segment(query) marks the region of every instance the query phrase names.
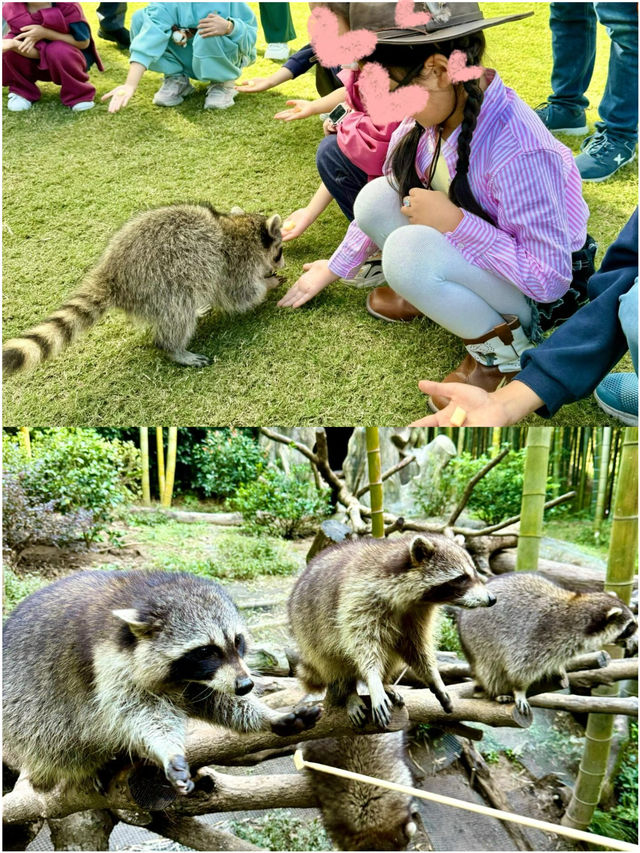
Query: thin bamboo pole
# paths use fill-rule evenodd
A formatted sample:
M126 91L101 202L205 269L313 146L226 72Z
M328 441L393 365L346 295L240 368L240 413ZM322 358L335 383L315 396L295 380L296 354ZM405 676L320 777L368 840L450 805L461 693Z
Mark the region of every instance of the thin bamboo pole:
M637 442L638 428L625 428L616 492L605 589L616 593L623 602L629 603L633 587L634 561L638 540L637 516L638 462ZM589 714L586 730L584 750L572 797L562 821L563 825L574 827L588 827L601 795L602 784L606 774L613 730L614 716L610 714ZM596 688L592 691L595 696L617 696L619 686L615 683ZM611 645L604 647L612 659L621 658L624 652L620 646Z
M171 505L173 491L177 449L177 427L168 427L168 434L167 457L165 479L165 486L161 502L163 507L170 507Z
M614 850L627 851L637 851L637 846L625 842L563 826L506 811L429 792L409 786L391 782L340 768L305 760L300 749L293 755L294 765L298 771L306 767L324 773L350 779L390 790L396 791L437 803L534 828L593 844L599 844Z
M31 443L30 436L30 429L27 427L20 427L20 438L25 454L28 458L32 457Z
M163 496L165 487L165 469L164 450L163 427L156 427L157 466L159 494L161 501Z
M537 570L545 499L551 431L549 427L529 427L527 435L520 524L516 563L516 571Z
M607 485L607 476L610 458L612 427L603 427L602 438L600 448L599 472L597 494L593 526L594 537L598 542L600 535L600 529L604 516L604 508Z
M149 452L148 427L139 427L140 435L141 464L142 472L142 497L144 506L150 506L151 502L150 490L149 469Z
M372 534L373 538L384 538L384 521L383 488L381 476L381 462L379 440L379 427L365 427L370 491Z

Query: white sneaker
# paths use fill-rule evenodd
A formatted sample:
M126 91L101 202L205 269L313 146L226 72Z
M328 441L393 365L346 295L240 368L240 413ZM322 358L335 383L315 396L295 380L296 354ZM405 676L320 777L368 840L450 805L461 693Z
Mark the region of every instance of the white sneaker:
M165 76L163 84L153 97L153 104L161 106L170 107L178 105L183 102L184 98L192 93L196 90L191 84L188 77L184 75L174 75L172 76Z
M281 61L286 61L289 57L290 51L287 43L271 43L267 45L264 56L265 59Z
M225 83L211 83L207 89L204 105L204 109L225 109L233 105L236 92L235 89L235 81L229 81Z
M80 102L76 104L71 107L72 111L77 112L86 111L92 109L95 105L93 101L89 101L85 102Z
M357 288L361 288L378 287L387 283L382 270L382 260L374 258L365 263L354 278L346 281L347 284Z
M32 106L32 102L21 96L15 93L9 93L8 97L7 108L10 111L24 111L29 110Z

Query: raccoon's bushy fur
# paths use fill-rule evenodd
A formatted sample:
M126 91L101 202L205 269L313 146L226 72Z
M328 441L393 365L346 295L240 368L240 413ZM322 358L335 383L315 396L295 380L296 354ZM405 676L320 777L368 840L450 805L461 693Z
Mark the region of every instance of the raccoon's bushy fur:
M370 692L374 720L381 725L388 725L392 703L401 701L399 696L387 687L406 665L410 665L418 676L430 687L447 712L452 706L437 668L434 643L432 638L438 605L444 603L468 607L489 606L493 599L481 581L467 552L453 540L443 536L429 534L384 540L367 539L352 541L328 548L313 559L299 577L290 596L288 609L291 626L301 656L296 672L310 691L328 686L326 701L330 704L346 704L350 719L357 725L365 721L365 708L356 691L357 680L365 681Z
M525 696L530 684L558 673L566 687L568 682L565 666L576 655L600 649L606 644L633 634L637 628L632 612L620 600L608 593L576 593L558 586L537 573L518 572L502 574L489 580L486 586L497 598L496 606L485 612L459 612L458 625L462 647L477 683L489 696L505 702L515 699L518 709L526 715L532 713Z
M149 323L154 328L156 345L177 363L189 366L205 366L208 358L187 351L187 346L195 331L198 317L213 308L232 314L247 311L262 302L269 290L280 283L274 269L283 266L280 218L277 214L268 218L233 208L230 214L221 213L205 203L172 205L142 212L127 223L113 236L97 266L87 274L79 289L50 317L21 336L7 341L3 347L3 367L6 375L32 368L42 361L55 356L79 334L95 323L108 308L120 308L133 317Z
M308 769L322 813L324 825L334 845L340 850L404 850L417 829L412 812L412 800L410 795ZM347 738L325 738L306 742L302 748L305 760L329 765L408 786L414 783L406 758L405 732L399 731L380 735L358 736Z
M62 780L81 786L114 757L145 758L161 766L179 793L188 793L193 787L185 754L185 728L188 717L195 717L242 732L266 730L289 736L316 723L318 708L289 713L271 709L247 693L254 687L244 660L246 632L233 602L216 583L181 573L88 571L74 574L33 593L16 608L5 623L3 638L3 758L10 767L26 772L36 788L49 788Z

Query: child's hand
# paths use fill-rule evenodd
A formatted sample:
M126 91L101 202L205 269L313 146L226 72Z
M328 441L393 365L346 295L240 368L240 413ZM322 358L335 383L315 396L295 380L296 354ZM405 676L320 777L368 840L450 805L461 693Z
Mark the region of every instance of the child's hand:
M312 223L314 219L311 219L307 208L303 208L295 211L284 219L281 230L283 243L289 241L301 235Z
M125 83L113 89L101 97L101 101L105 101L111 99L108 110L110 114L118 111L123 107L127 105L129 101L135 92L135 87Z
M14 39L16 51L24 55L33 54L34 51L38 53L36 46L36 40L25 34L21 33Z
M3 53L10 50L16 50L19 43L15 39L11 38L2 38L2 51Z
M323 129L325 136L332 134L337 134L337 126L332 122L330 118L326 118L323 123Z
M211 13L198 22L197 28L199 35L203 38L228 35L230 34L229 25L229 20L217 14Z
M265 91L277 85L270 81L270 78L264 78L260 77L247 80L240 81L235 87L237 91L242 92L249 92L249 93Z
M404 199L401 209L401 213L406 216L411 224L419 224L431 226L443 233L454 231L463 218L462 211L450 200L446 194L440 191L412 188ZM409 205L405 205L408 199Z
M32 24L33 25L28 25L21 28L20 32L35 42L42 40L47 38L49 34L48 30L40 25Z
M303 264L304 273L295 283L278 303L278 307L288 307L297 308L306 303L329 284L339 278L328 268L328 260L319 260L312 263Z
M274 118L286 121L291 121L306 118L315 114L313 107L313 102L306 100L289 100L285 103L289 105L293 105L291 109L285 110L275 114Z

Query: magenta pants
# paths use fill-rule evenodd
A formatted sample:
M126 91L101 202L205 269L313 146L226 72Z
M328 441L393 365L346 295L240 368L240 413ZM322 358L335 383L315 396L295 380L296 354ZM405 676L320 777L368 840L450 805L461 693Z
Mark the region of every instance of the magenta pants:
M62 41L40 42L38 46L41 51L40 60L25 57L14 51L7 51L2 55L3 65L3 85L8 85L10 93L15 93L32 102L38 101L42 95L36 81L52 82L61 87L60 97L63 104L70 107L80 102L93 100L96 92L95 87L89 83L89 77L87 73L85 57L79 49Z

